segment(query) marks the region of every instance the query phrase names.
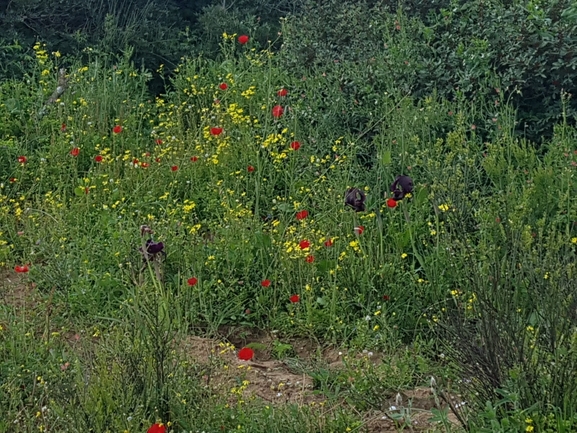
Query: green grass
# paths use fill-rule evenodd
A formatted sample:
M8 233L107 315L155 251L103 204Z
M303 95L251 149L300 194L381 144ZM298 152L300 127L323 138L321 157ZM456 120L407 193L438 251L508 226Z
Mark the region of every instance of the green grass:
M576 360L574 275L577 229L575 130L561 123L552 140L539 148L512 134L515 114L504 102L485 114L488 126L479 128L470 121L486 109L463 100L414 99L388 88L360 109L371 125L362 132L344 128L336 121L355 105L328 70L309 77L292 77L269 51L258 52L225 37L221 60L184 59L163 95L153 99L145 90L150 74L132 67L128 54L111 65L96 57L86 64L69 63L67 90L55 104L44 105L56 87L61 58L36 46L37 69L30 71L26 81L2 82L0 112L0 258L4 279L4 301L0 306L0 431L145 431L155 422L169 423L170 431L367 431L372 410L388 417L393 430L411 430L413 413L425 412L431 429L459 431L448 420L443 398L460 392L469 404L458 412L473 431L574 431L577 393L572 375ZM257 350L256 363L271 358L287 359L288 371L310 377L322 405L269 402L244 393L246 377L234 359L201 361L186 351L184 343L192 334L224 340L231 336ZM398 392L432 385L433 409L421 410L405 400L392 407ZM393 208L388 207L389 186L400 173L412 176L415 191ZM367 195L364 213L344 207L345 192L355 186ZM164 244L163 252L147 262L142 255L147 238ZM233 392L206 383L211 376L236 382ZM314 342L307 358L297 357L296 341ZM328 347L344 353L332 366L323 355ZM14 274L13 267L26 265L30 272ZM284 107L281 117L272 116L275 105Z

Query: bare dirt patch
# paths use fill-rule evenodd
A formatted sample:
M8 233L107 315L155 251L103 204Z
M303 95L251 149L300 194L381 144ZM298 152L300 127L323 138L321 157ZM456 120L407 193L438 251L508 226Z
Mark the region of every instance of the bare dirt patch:
M265 349L256 349L254 358L250 361L242 361L237 358L235 347L231 343L197 337L190 337L183 344L183 348L190 357L200 364L207 366L210 373L205 376L206 382L220 392L226 392L238 387L239 382L245 381L249 383L242 393L248 398L257 397L271 403L294 403L303 405L319 403L325 400L323 397L313 392L313 379L309 376L292 370L284 361L272 359L269 351ZM268 348L268 341L263 338L259 343Z
M187 355L200 364L213 367L207 369L206 382L215 392L226 393L236 388L244 381L249 383L243 390L244 399L259 398L270 404L282 404L289 403L322 407L326 410L330 410L330 406L347 404L343 401L329 402L326 397L315 390L313 378L295 366L295 362L302 361L322 360L328 368L339 369L344 367L342 360L343 353L337 349L320 347L314 340L294 339L285 341L293 348L294 358L283 360L274 359L272 353L275 337L265 332L245 329L237 332L227 332L230 338L228 341L191 336L181 345ZM400 392L400 398L404 405L410 408L408 421L412 428L404 427L409 431L443 431L440 426L432 424L430 409L436 407L435 397L431 389L426 386ZM370 410L363 414L363 428L372 433L399 431L399 422L395 422L389 415L397 403L394 396L389 402L391 411ZM237 349L248 345L258 347L255 351L255 357L250 361L242 361L237 358ZM457 420L451 413L448 420L455 426L459 425ZM383 360L376 355L371 361L377 364Z
M17 309L36 306L38 302L38 294L33 284L29 282L27 276L13 271L4 269L0 271L0 279L1 283L0 288L0 303L6 306L15 308Z

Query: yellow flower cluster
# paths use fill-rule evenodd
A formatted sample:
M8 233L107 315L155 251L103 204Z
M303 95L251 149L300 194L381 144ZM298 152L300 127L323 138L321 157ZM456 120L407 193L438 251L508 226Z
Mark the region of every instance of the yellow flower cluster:
M46 49L45 51L46 44L44 44L36 43L33 47L34 52L39 64L41 65L45 65L48 59L48 55Z
M256 86L250 86L249 88L241 93L241 96L245 97L246 99L250 99L250 97L256 94Z
M222 35L223 40L229 40L234 41L237 35L236 33L232 34L227 34L225 31Z
M182 209L184 213L190 213L196 206L196 204L190 200L189 199L185 199L183 204Z
M281 134L273 133L268 135L263 141L261 145L261 147L266 149L267 148L275 144L279 143L283 143L283 137L282 133L284 133L286 129L284 130L283 130Z
M252 124L250 115L244 115L244 109L239 107L237 103L231 103L226 109L226 113L230 119L232 123L236 125L247 124Z
M353 250L353 251L357 253L361 253L362 251L361 246L360 248L360 243L358 240L354 240L350 242L349 241L349 245Z

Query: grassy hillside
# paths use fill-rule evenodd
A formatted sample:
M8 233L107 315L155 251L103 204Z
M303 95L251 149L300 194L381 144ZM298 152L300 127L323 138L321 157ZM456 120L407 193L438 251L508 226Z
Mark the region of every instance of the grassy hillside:
M455 431L575 431L577 402L576 351L577 149L576 130L565 122L556 126L553 138L539 147L515 135L515 114L497 87L490 89L491 107L461 97L448 101L432 95L418 100L394 85L356 94L337 69L317 67L310 75L295 74L270 50L257 50L248 38L224 34L219 59L183 58L163 95L151 98L146 86L151 74L130 64L130 52L113 62L88 51L89 62L73 64L60 74L62 56L51 47L35 44L35 66L24 79L1 83L0 128L0 260L3 282L0 316L0 432L75 431L113 432L172 431L320 432L421 430ZM411 177L413 188L393 184L399 175Z

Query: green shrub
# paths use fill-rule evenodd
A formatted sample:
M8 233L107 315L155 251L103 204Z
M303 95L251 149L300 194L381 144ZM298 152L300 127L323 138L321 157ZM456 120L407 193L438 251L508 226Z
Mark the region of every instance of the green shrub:
M399 89L418 97L425 97L436 92L444 98L453 99L460 94L486 105L490 113L495 111L496 105L511 102L518 110L517 132L537 142L542 135L551 136L553 126L565 116L572 123L577 106L573 99L562 105L562 92L574 88L577 77L575 66L577 11L573 2L559 1L528 2L524 1L505 2L498 0L484 1L478 0L424 5L414 3L395 12L387 2L376 4L365 2L339 2L307 3L302 12L290 16L284 21L282 55L287 68L301 71L305 75L319 67L326 72L339 72L340 64L346 63L356 70L373 72L361 84L392 93ZM502 94L497 98L494 89Z

